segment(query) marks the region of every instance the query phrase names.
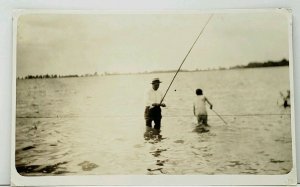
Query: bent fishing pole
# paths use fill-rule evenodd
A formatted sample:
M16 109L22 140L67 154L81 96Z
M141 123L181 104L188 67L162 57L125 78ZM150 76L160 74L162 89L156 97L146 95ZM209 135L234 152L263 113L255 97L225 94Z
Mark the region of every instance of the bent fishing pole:
M212 14L207 21L205 25L202 29L201 31L194 42L190 49L183 60L175 74L165 93L163 97L160 102L161 105L170 88L175 79L175 78L180 70L185 61L193 48L199 38L205 29L211 19L213 15L214 14Z

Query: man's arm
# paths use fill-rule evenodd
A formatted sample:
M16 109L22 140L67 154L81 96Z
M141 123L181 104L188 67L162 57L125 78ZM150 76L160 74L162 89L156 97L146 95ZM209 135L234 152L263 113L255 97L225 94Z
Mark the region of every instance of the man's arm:
M213 108L213 106L211 102L205 97L206 102L210 105L210 109L212 110Z
M162 101L160 101L160 103L157 103L157 106L166 107L166 104L164 103L162 103ZM161 99L162 100L163 96L162 92L159 92L160 96Z
M145 105L150 107L152 104L149 97L150 97L149 94L149 92L146 92L144 95Z
M195 111L195 104L193 104L193 112L194 116L196 116Z

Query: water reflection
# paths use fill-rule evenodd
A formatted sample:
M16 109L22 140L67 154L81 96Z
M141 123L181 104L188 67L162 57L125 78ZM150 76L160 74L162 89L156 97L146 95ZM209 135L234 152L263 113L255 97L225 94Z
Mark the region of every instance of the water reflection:
M33 173L40 174L40 173L47 174L60 174L71 173L65 170L67 169L61 165L64 165L68 163L69 162L61 162L53 165L27 165L20 165L16 166L17 171L20 173L28 173L35 174Z
M155 149L149 152L154 158L153 165L147 168L147 174L150 175L163 174L167 174L166 170L163 167L168 160L162 153L166 152L167 150L167 149L162 147L161 141L167 138L163 138L161 134L160 135L161 131L147 126L144 134L144 138L146 142L154 145L159 147L155 147Z
M144 138L147 142L155 144L153 143L157 143L164 139L161 134L160 135L161 130L156 129L146 126L146 130L144 134Z
M193 131L193 132L202 133L206 133L210 131L210 126L208 125L201 124L196 126L195 127Z

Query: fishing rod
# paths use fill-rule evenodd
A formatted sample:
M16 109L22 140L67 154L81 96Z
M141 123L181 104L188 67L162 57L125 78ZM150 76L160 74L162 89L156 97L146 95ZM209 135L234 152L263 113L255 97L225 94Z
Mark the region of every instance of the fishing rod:
M211 109L223 122L227 125L227 123L215 110Z
M175 74L165 93L163 97L160 102L161 105L163 101L170 88L172 84L175 79L175 78L180 70L183 64L187 58L195 44L199 38L200 36L203 32L207 25L211 19L213 15L214 14L212 14L207 21L205 25L194 42L190 49L186 55L178 69Z
M213 16L213 14L212 14L207 21L205 25L200 32L190 49L183 60L175 74L164 95L160 102L161 105L163 101L170 88L181 68L191 51L205 29L209 22ZM225 120L215 111L212 108L211 110L226 124L227 124Z

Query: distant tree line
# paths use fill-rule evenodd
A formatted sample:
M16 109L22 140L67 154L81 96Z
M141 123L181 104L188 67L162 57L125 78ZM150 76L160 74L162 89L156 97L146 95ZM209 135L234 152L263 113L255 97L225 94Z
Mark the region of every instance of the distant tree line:
M270 67L285 66L289 66L289 61L285 59L280 60L282 61L269 61L261 63L257 62L251 62L244 66L245 65L240 65L229 68L232 69L249 68L253 68L268 67Z
M251 62L246 65L239 65L228 68L226 68L222 67L203 70L200 69L188 70L183 69L179 71L181 72L190 72L201 71L220 70L234 69L251 68L271 67L285 66L289 66L289 61L285 59L280 60L282 61L269 61L261 63L262 62ZM50 74L42 75L28 75L24 77L17 77L17 79L44 79L59 78L63 78L82 77L91 77L98 76L98 75L97 71L93 74L89 74L79 75L75 74L69 75L58 75L54 74L48 75ZM148 71L132 73L124 73L108 72L104 72L101 76L115 75L122 74L143 74L162 73L173 73L177 71L178 70L158 70L154 71Z
M20 79L46 79L61 78L66 78L81 77L89 77L98 76L98 73L96 72L93 74L89 74L79 75L75 74L67 75L60 75L54 74L48 75L50 74L42 75L28 75L24 77L17 77L18 81Z
M228 68L222 67L215 68L201 69L187 70L183 69L179 71L181 72L190 72L203 71L220 70L234 69L251 68L269 67L287 66L289 66L289 61L285 59L280 60L282 61L276 61L258 62L251 62L246 65L239 65ZM159 71L141 72L144 73L148 74L155 73L173 73L177 71L178 70L164 70L166 71L161 70L163 71Z

